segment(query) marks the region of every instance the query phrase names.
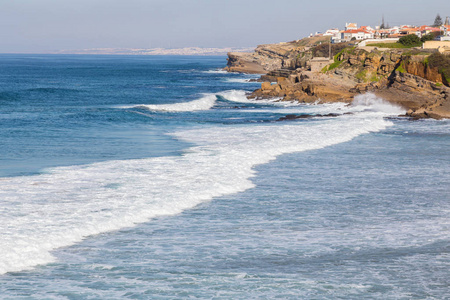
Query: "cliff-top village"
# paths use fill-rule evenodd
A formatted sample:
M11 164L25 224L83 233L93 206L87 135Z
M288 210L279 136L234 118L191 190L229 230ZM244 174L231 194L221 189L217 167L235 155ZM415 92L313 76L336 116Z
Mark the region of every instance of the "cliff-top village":
M450 21L448 16L444 23L440 22L440 17L438 14L434 25L425 25L417 26L405 25L389 27L384 25L384 20L380 26L376 26L375 29L369 26L361 26L358 28L357 23L346 23L344 31L337 28L329 29L322 33L318 32L309 36L330 36L332 43L348 42L352 40L382 39L387 38L392 38L390 39L399 38L411 34L415 34L420 38L428 34L433 33L435 34L437 40L446 41L450 41Z
M428 36L432 37L423 42L422 48L427 49L437 49L442 53L450 53L450 21L448 15L446 18L444 23L438 14L434 25L425 25L417 26L405 25L389 27L384 25L384 19L381 25L374 28L370 26L362 26L358 27L357 23L346 23L344 30L336 28L326 30L324 33L318 32L309 36L314 37L327 36L331 38L331 43L335 44L353 41L358 42L359 47L363 47L382 42L385 43L395 43L402 37L413 34L421 38Z

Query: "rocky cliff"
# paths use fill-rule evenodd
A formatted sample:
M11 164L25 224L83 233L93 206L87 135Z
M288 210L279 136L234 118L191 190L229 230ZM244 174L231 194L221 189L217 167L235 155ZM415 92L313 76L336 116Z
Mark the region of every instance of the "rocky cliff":
M275 71L281 69L295 69L301 67L305 67L312 57L311 52L311 48L318 45L329 41L329 37L314 37L301 40L283 43L260 45L252 53L244 52L232 52L228 53L228 61L226 70L232 72L239 72L265 74L271 71Z
M370 52L362 49L347 47L334 56L334 61L323 68L321 72L312 72L308 70L309 64L314 63L311 59L314 54L312 47L285 48L278 52L277 47L270 47L263 45L253 55L253 64L258 64L267 74L261 78L267 81L262 83L261 89L256 90L250 97L255 98L262 98L277 97L287 100L297 100L303 102L314 102L318 101L327 102L336 101L351 102L354 96L361 93L372 92L389 101L399 104L408 109L408 115L415 117L450 118L450 92L449 83L437 68L429 65L427 60L431 53L417 50L404 49L384 51L379 51L375 49ZM305 58L301 62L298 58ZM270 81L277 81L271 85Z

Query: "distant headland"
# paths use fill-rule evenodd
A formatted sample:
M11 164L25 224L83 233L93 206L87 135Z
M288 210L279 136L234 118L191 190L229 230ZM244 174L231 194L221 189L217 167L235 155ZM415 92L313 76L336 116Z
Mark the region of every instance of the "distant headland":
M204 56L221 55L225 55L229 52L246 52L251 51L255 48L234 48L230 47L226 48L213 48L191 47L186 47L184 48L169 48L171 49L163 48L99 48L85 49L65 50L61 50L52 52L52 54L85 54L108 55L199 55Z

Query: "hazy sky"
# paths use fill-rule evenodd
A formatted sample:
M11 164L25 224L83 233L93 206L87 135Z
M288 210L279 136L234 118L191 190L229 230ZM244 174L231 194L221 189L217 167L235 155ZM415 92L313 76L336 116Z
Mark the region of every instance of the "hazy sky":
M433 0L427 1L413 0L405 1L383 0L370 1L332 0L311 1L295 0L107 0L0 0L0 53L15 52L33 52L38 53L57 50L95 48L153 48L157 47L172 48L196 46L203 47L238 47L255 46L259 44L293 40L307 36L310 32L321 31L334 27L342 29L346 22L356 22L360 25L380 25L382 14L389 25L412 24L432 24L438 12L444 20L450 13L450 0Z

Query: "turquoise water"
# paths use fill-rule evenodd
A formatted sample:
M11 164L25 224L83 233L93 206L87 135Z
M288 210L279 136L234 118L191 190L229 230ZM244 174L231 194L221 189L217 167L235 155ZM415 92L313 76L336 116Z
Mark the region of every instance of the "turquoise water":
M370 95L360 96L355 105L308 105L246 100L245 93L258 87L257 83L246 82L253 76L224 73L217 70L225 64L225 57L167 57L41 56L5 55L0 57L2 63L0 93L0 176L1 227L0 292L2 298L51 299L168 299L191 298L243 299L262 298L300 299L445 299L449 293L450 241L449 169L450 123L446 121L413 121L390 117L402 111ZM331 112L343 115L335 118L316 118L277 122L279 118L288 114L325 114Z

